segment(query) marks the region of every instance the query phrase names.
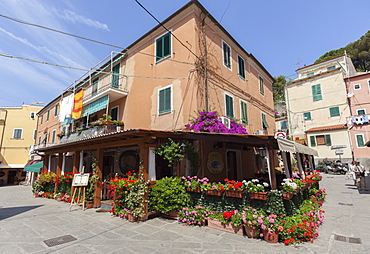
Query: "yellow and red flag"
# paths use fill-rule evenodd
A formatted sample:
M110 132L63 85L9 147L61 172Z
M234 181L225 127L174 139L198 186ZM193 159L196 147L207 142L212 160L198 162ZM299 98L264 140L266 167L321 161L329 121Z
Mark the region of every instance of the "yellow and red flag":
M72 113L72 118L75 119L79 119L81 117L82 109L83 103L82 105L84 93L84 89L81 89L79 92L74 95L74 105Z

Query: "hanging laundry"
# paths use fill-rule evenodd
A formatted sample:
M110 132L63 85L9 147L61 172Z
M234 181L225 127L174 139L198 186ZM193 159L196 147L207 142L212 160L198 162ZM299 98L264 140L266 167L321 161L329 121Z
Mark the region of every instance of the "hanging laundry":
M369 119L367 115L363 115L365 116L362 116L362 120L363 124L367 124L369 121Z
M77 119L81 118L82 108L82 103L84 94L84 90L82 88L81 91L80 91L74 95L74 105L72 113L72 117L73 119Z
M352 117L351 120L352 124L356 124L356 117Z
M356 117L355 118L355 124L360 125L362 125L363 124L362 119L362 117L360 116Z
M64 97L60 103L60 107L59 122L64 122L65 118L71 118L72 111L74 103L74 94L67 95L69 96Z

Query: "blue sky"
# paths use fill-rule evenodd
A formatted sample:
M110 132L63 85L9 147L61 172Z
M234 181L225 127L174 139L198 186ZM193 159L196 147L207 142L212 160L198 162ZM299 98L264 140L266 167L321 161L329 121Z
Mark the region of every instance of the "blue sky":
M370 16L367 12L370 8L370 1L366 0L313 0L309 1L289 0L280 1L276 0L257 1L253 0L199 0L202 4L244 48L247 52L252 53L273 76L284 75L293 78L300 59L300 66L311 64L325 52L342 47L358 39L370 29ZM0 0L0 14L73 34L123 47L127 47L142 35L158 24L151 17L133 0L88 1L62 0ZM62 65L86 69L95 65L113 51L121 51L114 48L29 26L0 17L0 54L11 55ZM35 63L23 60L0 56L0 106L19 106L23 103L28 104L38 101L48 103L86 72ZM189 1L187 0L139 0L161 22Z

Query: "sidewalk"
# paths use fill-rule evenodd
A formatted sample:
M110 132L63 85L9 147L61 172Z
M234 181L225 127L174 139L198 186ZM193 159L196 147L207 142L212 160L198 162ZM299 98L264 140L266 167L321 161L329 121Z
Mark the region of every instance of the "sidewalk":
M108 213L97 213L95 208L83 211L75 205L69 213L69 204L49 199L33 197L29 186L0 186L0 253L10 254L15 253L153 253L208 253L212 254L225 253L346 253L370 253L369 233L370 213L370 191L358 191L351 180L346 180L344 175L324 175L321 187L326 188L329 194L323 208L326 212L324 224L319 228L320 236L312 243L306 243L294 246L286 246L282 243L270 244L260 240L251 239L205 227L193 227L183 226L175 221L157 218L145 222L133 223L112 216ZM49 247L43 241L62 236L69 236L76 240Z

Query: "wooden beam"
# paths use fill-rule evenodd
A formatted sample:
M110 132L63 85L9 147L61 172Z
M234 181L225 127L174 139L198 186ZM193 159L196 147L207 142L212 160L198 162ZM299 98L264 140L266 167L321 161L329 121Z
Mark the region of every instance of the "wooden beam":
M48 167L50 158L50 154L45 154L44 157L44 161L42 171L43 171L47 172L49 169Z
M59 152L58 155L58 159L57 163L56 172L57 175L61 175L62 169L63 157L63 153Z
M97 154L96 158L97 160L96 173L98 176L98 178L96 182L95 181L94 196L94 203L93 207L95 208L100 207L101 203L101 197L102 183L103 167L103 163L104 149L100 148L97 149Z
M275 154L274 150L270 147L268 147L269 158L269 162L270 168L269 167L270 173L270 178L271 182L270 182L272 191L273 190L276 190L277 188L276 174L275 167L275 157L274 159Z

